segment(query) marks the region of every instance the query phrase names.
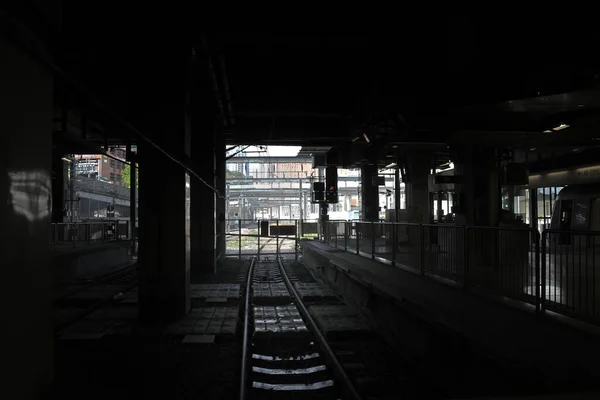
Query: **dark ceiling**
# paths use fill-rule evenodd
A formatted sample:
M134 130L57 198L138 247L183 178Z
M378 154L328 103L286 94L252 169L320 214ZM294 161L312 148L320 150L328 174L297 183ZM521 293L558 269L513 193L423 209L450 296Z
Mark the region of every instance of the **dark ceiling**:
M161 112L177 102L186 83L185 66L193 52L194 117L198 120L218 121L220 131L230 144L250 143L299 144L311 146L348 144L364 131L386 143L476 141L495 135L493 142L510 147L514 137L515 144L531 146L531 137L566 120L570 122L596 112L599 105L596 89L600 72L599 46L600 32L593 21L518 17L509 19L445 16L409 19L388 28L367 29L357 26L351 31L320 32L312 27L304 32L278 32L216 31L199 27L191 9L139 9L122 7L118 12L105 8L92 11L80 2L67 2L64 7L63 30L56 38L57 59L67 72L140 129L153 129ZM555 98L548 95L575 92L580 95Z

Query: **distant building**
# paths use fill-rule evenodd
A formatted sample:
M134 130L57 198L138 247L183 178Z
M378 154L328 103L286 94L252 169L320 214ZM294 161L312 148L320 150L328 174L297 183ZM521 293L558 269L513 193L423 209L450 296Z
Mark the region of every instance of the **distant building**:
M95 179L114 184L119 186L123 186L123 183L121 173L126 164L122 161L116 160L105 155L101 154L85 154L81 155L75 155L76 168L76 172L78 176ZM125 161L125 150L116 148L108 151L111 156Z

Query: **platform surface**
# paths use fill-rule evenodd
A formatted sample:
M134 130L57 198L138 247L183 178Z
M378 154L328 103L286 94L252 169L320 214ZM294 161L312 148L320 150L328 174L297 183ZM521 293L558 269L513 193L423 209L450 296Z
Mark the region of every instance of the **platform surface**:
M576 371L585 373L596 378L600 377L600 366L596 360L600 358L600 328L591 325L575 326L565 317L554 315L537 315L532 306L517 307L479 296L419 275L347 252L337 250L324 243L313 241L304 244L304 262L308 265L314 264L322 266L324 257L343 274L392 298L404 307L428 321L445 327L467 338L480 349L499 359L514 360L549 371L555 376L565 376Z

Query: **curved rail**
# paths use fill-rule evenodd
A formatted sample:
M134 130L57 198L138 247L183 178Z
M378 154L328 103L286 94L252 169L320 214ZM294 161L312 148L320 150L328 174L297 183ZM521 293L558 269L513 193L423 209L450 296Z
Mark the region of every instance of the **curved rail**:
M244 400L246 397L246 390L248 350L249 323L250 305L250 296L252 279L254 266L256 261L256 257L253 257L250 264L246 287L245 305L244 314L244 329L243 333L242 356L241 368L240 387L240 392L239 399Z
M305 306L299 295L289 279L280 258L278 258L278 265L284 281L289 291L293 296L297 307L303 318L309 327L312 333L314 333L316 339L329 362L336 377L343 385L343 389L348 398L356 400L361 400L361 397L343 368L341 364L330 347L322 333Z

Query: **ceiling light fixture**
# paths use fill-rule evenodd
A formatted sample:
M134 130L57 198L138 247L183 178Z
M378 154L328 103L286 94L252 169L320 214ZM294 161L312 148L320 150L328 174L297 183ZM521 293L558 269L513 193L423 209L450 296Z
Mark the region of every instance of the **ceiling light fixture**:
M363 133L363 136L365 140L367 143L371 143L371 141L369 137L366 133Z
M574 152L577 152L581 149L578 148L576 148L571 150Z
M563 123L562 122L559 126L552 128L552 130L557 131L565 129L570 127L571 126Z
M536 148L531 148L528 150L532 151L536 151Z
M543 133L552 133L552 130L544 130Z
M400 146L396 145L393 145L392 148L394 149L396 149Z
M64 161L71 163L72 161L72 160L65 157L60 158Z
M392 168L398 165L396 164L398 163L393 162L385 166L385 168Z
M360 136L358 136L353 139L352 140L353 143L359 140L360 138Z

